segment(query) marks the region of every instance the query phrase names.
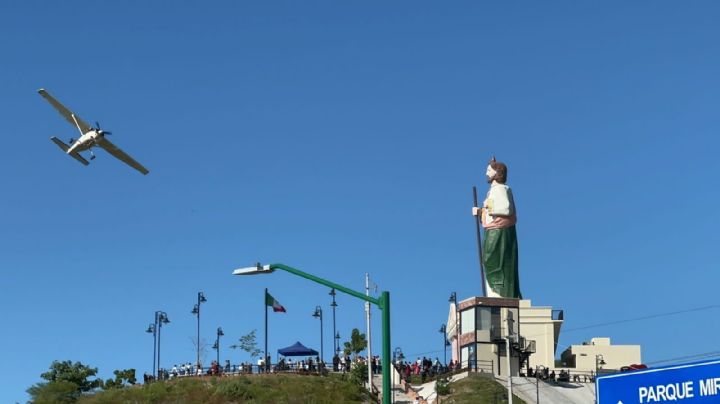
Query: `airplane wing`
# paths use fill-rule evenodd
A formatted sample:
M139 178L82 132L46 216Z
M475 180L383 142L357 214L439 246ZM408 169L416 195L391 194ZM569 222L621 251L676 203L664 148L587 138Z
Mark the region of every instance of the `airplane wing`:
M132 158L104 137L101 141L96 144L101 147L111 154L115 157L129 165L143 174L146 175L150 172L139 163Z
M56 144L64 151L67 153L69 146L60 140L56 137L51 137L51 140ZM74 152L69 154L70 156L74 158L81 163L86 166L90 163L78 153Z
M62 104L53 97L44 89L39 89L38 93L44 98L68 121L75 127L79 126L82 134L86 133L92 129L90 125L85 122L79 117L73 113Z

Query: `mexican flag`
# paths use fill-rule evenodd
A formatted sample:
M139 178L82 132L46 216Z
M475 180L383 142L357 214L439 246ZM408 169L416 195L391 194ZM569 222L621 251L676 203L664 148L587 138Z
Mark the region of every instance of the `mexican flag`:
M286 309L273 297L267 292L266 291L265 298L265 302L266 306L270 306L272 307L274 312L286 312Z

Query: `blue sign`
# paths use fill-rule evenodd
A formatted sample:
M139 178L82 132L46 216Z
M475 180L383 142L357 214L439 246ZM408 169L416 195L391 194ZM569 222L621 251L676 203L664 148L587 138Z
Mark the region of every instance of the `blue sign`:
M720 360L696 363L620 373L597 377L596 382L596 395L598 404L643 404L666 403L688 404L695 403L720 403Z

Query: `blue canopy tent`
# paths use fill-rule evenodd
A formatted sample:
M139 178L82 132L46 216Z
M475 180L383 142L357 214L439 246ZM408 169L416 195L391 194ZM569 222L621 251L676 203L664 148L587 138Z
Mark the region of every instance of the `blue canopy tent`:
M292 356L318 356L318 351L306 347L302 344L300 342L296 342L296 343L292 345L285 348L278 349L278 353L282 355L287 357Z

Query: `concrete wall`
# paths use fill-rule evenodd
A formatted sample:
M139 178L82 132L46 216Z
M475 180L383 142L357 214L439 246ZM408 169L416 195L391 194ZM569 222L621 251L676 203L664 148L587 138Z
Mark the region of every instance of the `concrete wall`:
M571 345L562 355L562 361L570 365L574 364L575 370L588 371L595 371L597 364L601 369L612 370L618 370L623 366L642 363L640 345L612 345L609 338L594 338L587 342L581 345ZM605 365L598 365L600 360L604 361Z
M520 320L520 333L527 341L534 340L536 343L536 352L530 358L529 363L530 367L543 366L549 368L554 368L555 348L555 327L557 322L562 323L562 321L552 319L552 307L532 307L530 300L521 300L519 312Z

